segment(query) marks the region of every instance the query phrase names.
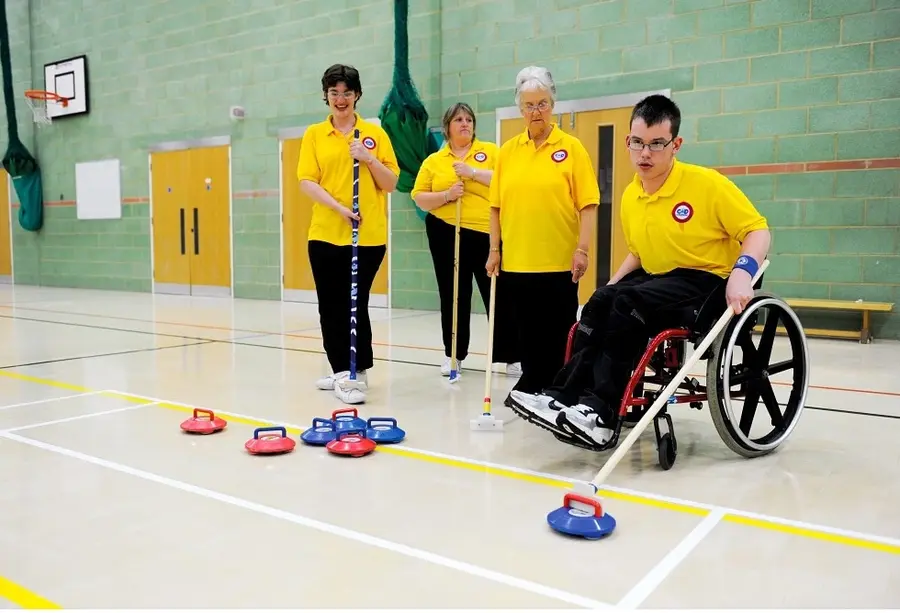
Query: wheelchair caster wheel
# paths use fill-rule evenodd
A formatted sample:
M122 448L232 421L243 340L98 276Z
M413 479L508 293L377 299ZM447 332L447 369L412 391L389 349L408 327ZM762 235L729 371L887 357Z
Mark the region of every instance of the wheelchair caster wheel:
M659 438L658 443L659 464L662 469L666 471L672 468L675 462L677 453L677 444L673 436L669 433L665 433Z

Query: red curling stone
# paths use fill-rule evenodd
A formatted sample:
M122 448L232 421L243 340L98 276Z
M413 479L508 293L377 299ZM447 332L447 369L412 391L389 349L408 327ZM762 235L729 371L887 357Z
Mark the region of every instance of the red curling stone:
M245 449L250 453L256 455L263 455L287 453L293 451L296 444L294 440L287 436L286 429L280 426L258 428L254 430L254 436L245 443ZM280 432L280 434L272 434L260 436L260 432L271 432L274 431Z
M338 433L335 439L326 444L326 448L330 453L354 457L361 457L369 454L377 447L376 442L370 439L365 436L365 430L353 428Z
M204 409L195 408L193 411L193 416L181 423L181 429L185 432L195 434L209 434L218 432L222 430L227 426L227 422L223 419L216 417L212 411Z

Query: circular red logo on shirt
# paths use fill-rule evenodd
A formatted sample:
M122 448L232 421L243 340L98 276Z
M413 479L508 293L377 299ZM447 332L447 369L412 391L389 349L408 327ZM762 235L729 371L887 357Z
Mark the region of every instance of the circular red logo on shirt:
M486 161L487 157L486 153L482 152L478 152L473 156L474 160L480 163Z
M367 149L372 150L376 147L376 143L374 139L370 137L366 136L362 141L362 143Z
M552 153L551 157L554 161L558 163L563 161L568 158L568 153L565 149L561 149Z
M674 220L680 223L685 223L691 219L694 213L692 206L686 202L678 202L672 210L672 216Z

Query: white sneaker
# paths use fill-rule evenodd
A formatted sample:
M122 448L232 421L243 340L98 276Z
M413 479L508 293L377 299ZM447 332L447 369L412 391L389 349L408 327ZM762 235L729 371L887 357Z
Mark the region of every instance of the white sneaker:
M315 385L318 389L323 390L330 391L334 389L335 381L342 378L349 378L349 371L344 371L322 377L316 381ZM367 375L366 371L357 371L357 382L367 388Z
M521 364L519 363L493 363L491 369L492 372L513 377L520 377L522 373Z
M556 425L568 434L588 443L596 445L603 445L609 441L613 434L613 430L601 421L597 413L589 406L581 404L563 409L557 415Z
M556 403L552 397L542 394L529 394L514 389L510 394L511 402L509 406L514 412L525 420L553 432L566 434L557 424L558 415L564 407Z
M365 372L358 372L356 381L349 380L349 371L335 374L333 390L337 398L347 404L363 404L366 400L366 396L364 390L368 389L367 378Z
M552 415L554 421L559 409L557 404L551 407L551 403L555 399L549 395L541 394L529 394L516 390L509 392L513 399L525 409L534 412L549 412L548 415Z
M333 390L334 386L335 376L336 375L332 374L331 375L327 375L320 378L315 382L316 387L321 390Z
M451 358L445 356L443 360L441 368L441 372L442 376L450 376L451 372L452 362ZM458 359L457 360L457 373L461 372L463 365L463 361Z

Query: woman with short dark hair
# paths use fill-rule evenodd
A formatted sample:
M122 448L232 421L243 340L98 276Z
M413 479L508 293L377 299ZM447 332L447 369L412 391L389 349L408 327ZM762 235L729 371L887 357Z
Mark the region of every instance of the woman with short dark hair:
M387 237L387 194L395 189L399 174L399 166L389 137L380 126L362 119L355 110L363 90L358 71L351 66L336 64L324 71L321 82L325 102L331 112L324 121L310 126L303 135L297 170L301 190L314 201L308 237L308 254L316 289L323 344L333 373L316 381L318 389L333 390L341 401L350 404L365 403L365 392L368 388L367 371L373 366L372 333L368 309L370 290L386 253ZM357 382L350 382L351 239L354 222L358 222L356 345ZM359 214L355 215L352 210L354 160L359 160ZM353 137L357 129L360 137Z
M445 356L441 371L445 377L451 374L455 231L457 206L460 210L460 229L456 353L458 371L468 354L470 335L470 314L473 276L487 311L489 307L490 281L484 267L490 245L490 212L489 201L490 185L498 150L494 143L477 139L475 135L476 120L474 112L468 104L460 102L450 106L444 114L442 122L445 146L425 159L420 168L411 195L417 205L426 212L425 225L440 297L442 333ZM491 367L492 363L506 363L508 374L517 374L518 364L516 341L511 313L498 285L495 301L495 317L493 355L486 358L486 367Z

